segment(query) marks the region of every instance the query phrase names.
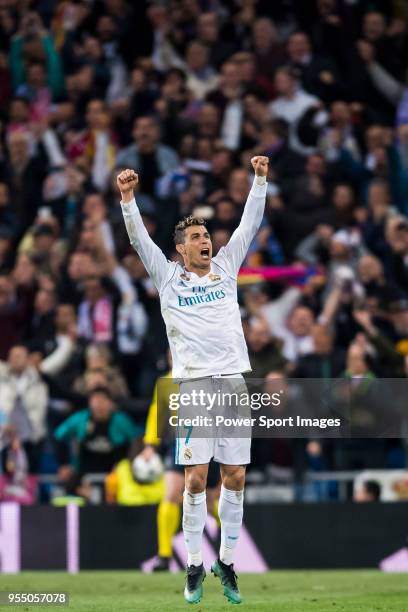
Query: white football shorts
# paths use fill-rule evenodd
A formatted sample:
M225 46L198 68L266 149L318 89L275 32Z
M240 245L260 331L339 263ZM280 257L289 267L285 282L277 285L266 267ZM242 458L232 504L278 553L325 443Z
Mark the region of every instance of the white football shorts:
M196 380L181 381L179 390L180 394L211 394L211 400L202 402L195 406L184 407L180 405L178 409L178 419L181 424L177 427L175 451L175 463L186 466L200 464L208 464L212 458L219 463L227 465L246 465L250 463L251 438L251 430L247 420L250 416L250 407L241 405L237 408L237 399L248 393L242 374L212 376ZM204 426L198 425L184 425L184 421L199 416L206 419ZM215 423L222 420L226 421L221 423Z

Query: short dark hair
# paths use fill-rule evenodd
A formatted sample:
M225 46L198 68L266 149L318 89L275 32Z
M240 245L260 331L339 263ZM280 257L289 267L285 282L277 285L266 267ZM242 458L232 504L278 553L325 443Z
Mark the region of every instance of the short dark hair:
M176 67L171 67L164 75L164 81L169 77L173 75L177 75L178 76L185 82L187 77L186 76L185 72L181 69Z
M299 75L295 68L293 66L289 65L282 65L277 67L274 73L275 78L277 74L282 73L283 73L291 77L292 79L297 80L299 79Z
M179 221L175 227L174 236L174 241L176 245L184 243L185 239L185 231L188 227L197 226L205 226L205 222L203 218L195 217L191 215L186 217Z
M151 122L156 128L159 128L159 123L157 119L154 115L150 114L145 114L136 117L133 122L133 127L134 127L142 120L147 120Z
M112 401L114 400L113 396L111 392L107 387L103 386L98 386L94 388L88 393L88 397L89 401L94 395L103 395L107 398Z

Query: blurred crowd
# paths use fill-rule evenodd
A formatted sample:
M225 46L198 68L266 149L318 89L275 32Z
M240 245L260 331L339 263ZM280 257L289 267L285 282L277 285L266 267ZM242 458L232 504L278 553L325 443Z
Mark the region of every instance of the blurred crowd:
M243 267L260 272L256 278L243 274L238 283L243 322L255 378L330 378L344 376L368 383L378 377L403 378L408 376L408 13L404 0L151 0L136 3L123 0L0 0L0 413L2 461L1 495L33 500L37 474L55 472L68 492L78 492L84 473L108 472L143 432L144 422L156 378L168 370L166 336L157 293L137 254L131 249L122 219L115 179L120 170L133 167L141 177L137 199L147 230L171 260L176 256L172 239L174 224L187 213L203 216L211 230L215 252L226 243L238 222L252 182L250 158L258 154L270 157L266 214ZM313 469L381 467L405 467L404 441L395 439L378 442L374 453L367 443L356 444L338 461L338 453L316 440L304 444L301 464ZM266 465L293 468L295 451L289 445L264 440L255 450L253 469L263 473ZM283 268L289 274L276 280L267 271Z

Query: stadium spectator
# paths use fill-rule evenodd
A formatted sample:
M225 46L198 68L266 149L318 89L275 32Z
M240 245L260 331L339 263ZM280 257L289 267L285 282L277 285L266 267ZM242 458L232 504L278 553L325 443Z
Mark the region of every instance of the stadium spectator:
M12 132L9 138L7 147L8 157L0 161L0 172L1 180L7 183L13 195L13 206L17 220L17 229L21 234L27 229L34 219L37 211L42 202L42 182L45 177L46 168L43 160L38 154L32 155L30 151L30 137L26 132Z
M212 12L205 12L198 16L197 23L197 36L198 40L209 48L210 56L209 63L217 69L218 69L225 60L233 55L236 46L231 42L223 39L219 16L216 11Z
M86 108L86 125L85 130L76 132L71 141L67 144L66 151L68 160L83 165L90 170L90 177L94 187L103 191L106 189L110 176L115 164L116 150L116 145L115 136L110 127L110 115L103 100L95 98L89 101Z
M34 474L39 472L41 460L41 454L47 431L46 417L47 413L48 391L47 387L42 381L37 372L29 363L29 354L27 348L22 345L15 345L10 349L7 362L0 362L0 401L1 411L8 424L14 426L16 434L22 444L27 455L29 472Z
M272 334L281 340L283 344L282 349L283 356L290 362L295 363L300 356L312 352L313 348L313 342L311 334L314 321L314 315L312 311L308 306L296 305L299 296L297 292L293 292L284 296L274 304L265 307L264 310Z
M328 103L344 94L344 90L341 86L334 63L330 59L319 56L313 53L310 40L306 33L302 32L295 32L288 38L288 55L289 63L296 73L305 91Z
M188 46L186 50L186 69L187 77L186 86L196 100L202 100L213 90L217 87L219 78L214 68L209 63L209 48L204 44L198 41L192 41Z
M83 286L83 299L80 303L78 309L78 336L85 339L90 342L113 342L115 333L114 320L114 313L115 309L111 293L104 287L103 280L99 275L92 275L84 279Z
M119 152L116 159L116 166L128 167L136 169L140 172L143 177L141 185L141 189L144 193L153 194L155 191L155 181L162 175L174 169L178 166L178 159L176 154L171 148L159 142L159 127L156 120L150 116L136 118L133 129L133 135L135 143Z
M55 332L54 325L54 321L56 301L56 296L54 290L39 289L36 294L34 304L33 315L29 326L26 333L26 340L28 344L33 343L45 345L53 338Z
M260 83L267 89L269 88L269 94L273 91L272 81L276 70L279 66L285 63L286 57L286 53L284 47L278 42L278 33L274 24L269 18L261 17L252 23L252 45L254 53L256 65L256 74Z
M319 106L319 99L303 90L294 72L289 67L280 67L276 72L274 80L274 86L278 95L275 101L270 104L270 111L273 118L284 120L289 126L289 142L292 149L301 154L306 155L311 151L301 143L297 132L298 124L301 118L308 109Z
M330 330L322 325L314 325L311 330L311 339L313 344L313 348L309 353L300 357L293 373L293 377L304 378L335 378L341 374L344 366L344 355L342 351L334 346L334 337Z
M74 389L81 394L85 394L90 391L86 386L90 384L89 379L92 375L101 374L107 382L107 387L114 398L124 397L128 394L128 390L126 382L118 369L110 365L110 361L111 357L109 349L104 344L90 344L86 351L86 360L85 371L74 383Z
M126 456L130 443L142 432L126 414L116 410L111 394L105 387L97 387L89 394L89 408L78 412L67 418L55 431L55 437L60 465L58 475L68 494L78 494L84 497L89 497L90 491L89 486L86 481L86 474L99 473L108 473L116 463ZM76 441L77 451L71 462L69 442Z
M1 433L2 443L1 459L2 463L2 472L0 476L0 500L3 502L16 502L26 506L35 503L37 491L37 479L34 475L30 475L27 454L21 442L13 425L7 425Z
M37 338L35 340L32 347L31 360L36 356L38 360L38 369L44 377L58 378L62 386L66 385L69 389L73 381L74 374L81 366L83 348L77 338L76 329L76 314L72 305L60 303L56 308L53 324L53 334L46 338L44 342Z
M47 77L53 100L54 102L63 94L64 88L64 76L60 58L55 48L53 38L51 34L45 30L40 16L37 12L31 11L26 11L22 18L20 30L12 40L10 46L10 69L12 77L13 90L17 91L20 86L27 83L28 75L28 68L33 61L38 61L39 58L45 62Z
M259 379L264 379L267 373L274 370L278 370L282 369L286 362L280 351L279 342L273 339L269 331L267 323L262 319L255 319L251 321L246 337L248 343L249 355L252 367L252 371L248 376Z

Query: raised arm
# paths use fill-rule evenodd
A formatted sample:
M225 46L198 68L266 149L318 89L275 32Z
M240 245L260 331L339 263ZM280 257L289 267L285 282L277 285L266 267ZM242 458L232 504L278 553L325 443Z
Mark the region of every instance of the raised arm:
M150 237L145 227L135 200L134 194L134 190L138 182L138 175L132 170L127 169L121 172L117 178L117 184L121 194L121 206L125 224L131 245L138 253L148 273L159 291L169 272L169 268L170 264L161 250Z
M250 160L255 172L255 178L246 202L239 226L237 228L232 235L228 243L223 250L223 254L227 258L230 269L236 275L245 257L249 247L259 228L263 217L265 207L267 183L266 179L268 171L268 158L263 156L256 156Z

